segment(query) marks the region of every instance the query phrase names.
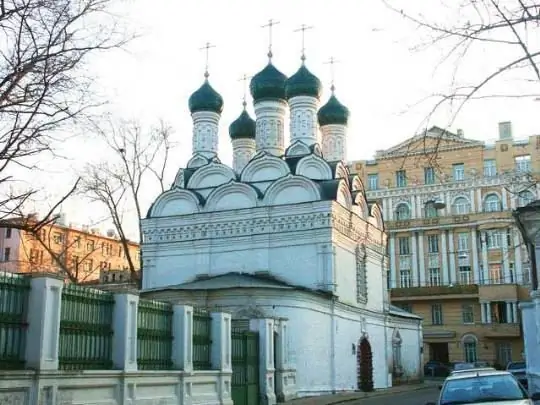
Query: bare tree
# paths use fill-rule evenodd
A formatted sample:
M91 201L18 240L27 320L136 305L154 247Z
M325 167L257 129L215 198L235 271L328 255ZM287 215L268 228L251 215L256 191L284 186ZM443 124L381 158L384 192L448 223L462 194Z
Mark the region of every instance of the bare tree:
M142 193L150 188L150 180L158 184L162 192L166 190L164 179L171 149L173 145L171 141L171 128L162 121L156 126L147 130L135 121L122 121L118 123L111 123L107 129L101 129L100 133L115 157L114 161L104 161L97 164L88 165L81 189L82 193L93 201L102 204L108 211L125 250L132 278L137 280L138 276L137 270L142 268L142 256L137 262L128 249L129 240L126 233L125 221L137 221L138 227L138 238L142 243L143 237L140 221L143 217L142 200Z
M92 97L92 79L85 68L90 57L98 52L120 47L129 39L118 27L118 19L110 13L108 9L112 0L0 0L0 31L3 39L0 48L0 219L19 215L29 201L35 197L38 189L22 187L17 183L19 179L15 171L38 169L45 158L51 159L55 157L55 145L69 133L75 133L75 125L83 119L92 108L101 104ZM33 223L28 230L34 232L39 226ZM50 221L52 217L44 216L42 225Z

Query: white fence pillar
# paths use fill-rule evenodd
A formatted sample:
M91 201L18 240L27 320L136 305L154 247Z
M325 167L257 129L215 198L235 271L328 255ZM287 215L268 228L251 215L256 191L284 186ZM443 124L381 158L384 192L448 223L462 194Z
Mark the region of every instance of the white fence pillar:
M264 405L272 405L276 404L276 398L274 386L275 382L274 345L274 319L252 319L250 322L250 329L259 333L259 350L260 372L259 370L261 397Z
M131 293L120 293L114 295L115 301L113 320L114 329L112 349L112 359L115 368L126 371L137 371L137 320L139 296Z
M173 330L172 359L173 367L190 373L193 369L193 306L177 305L173 305L173 319L172 326Z
M212 343L211 348L211 360L212 368L218 370L228 372L232 372L231 350L232 352L231 343L231 315L227 313L213 312L211 315L211 339Z
M59 363L58 359L62 292L64 281L61 279L44 276L36 276L31 279L31 287L29 298L27 321L28 323L26 349L25 354L27 367L32 369L41 370L57 370Z

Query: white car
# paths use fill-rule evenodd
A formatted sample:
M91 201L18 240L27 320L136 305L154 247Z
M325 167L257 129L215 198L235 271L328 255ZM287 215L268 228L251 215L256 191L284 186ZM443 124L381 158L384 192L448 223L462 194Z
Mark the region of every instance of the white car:
M518 405L533 405L535 401L540 401L540 393L536 393L529 395L512 374L506 371L500 371L488 369L476 369L459 372L447 378L442 386L439 398L437 402L428 403L425 405L452 405L475 404Z

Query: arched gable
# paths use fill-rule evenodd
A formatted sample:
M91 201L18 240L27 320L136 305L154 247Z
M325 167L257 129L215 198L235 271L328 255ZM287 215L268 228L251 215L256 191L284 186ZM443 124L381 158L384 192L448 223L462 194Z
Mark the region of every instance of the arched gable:
M332 170L326 161L320 157L312 154L301 158L296 167L295 173L313 180L331 180L333 176Z
M317 201L321 199L319 187L312 181L306 177L290 175L276 181L267 189L263 200L263 204L268 206Z
M364 220L367 220L370 214L369 211L369 207L366 199L364 194L360 191L356 191L354 195L354 200L353 211Z
M351 190L354 191L359 191L363 194L365 194L365 188L363 183L359 176L355 175L351 177Z
M346 166L341 161L336 164L333 175L334 179L342 178L349 182L349 172Z
M454 196L452 200L451 201L451 206L453 206L455 204L456 200L461 199L465 199L469 205L471 202L469 196L463 193L461 193L459 194ZM435 200L431 200L427 202L430 202Z
M349 188L348 185L345 180L340 180L336 197L336 201L343 206L349 210L353 209L352 208L353 202L351 193Z
M307 145L301 141L298 140L294 142L286 149L285 154L286 157L292 157L303 156L311 154L311 151L308 145Z
M215 189L208 197L205 206L205 211L210 212L214 211L240 209L245 208L252 208L257 206L258 195L255 189L249 185L244 183L236 182L232 181Z
M184 169L182 168L180 168L177 173L174 180L172 187L175 188L184 188L185 186L185 182Z
M233 170L229 167L221 163L213 162L201 168L194 172L188 182L187 188L192 189L196 189L213 187L217 187L237 178Z
M191 157L186 166L188 168L192 168L192 169L201 167L205 165L209 164L210 160L201 154L198 153Z
M461 338L461 342L462 344L469 343L473 343L478 344L478 339L476 335L472 333L464 333Z
M383 219L382 212L380 205L376 203L375 203L371 205L370 214L370 220L369 222L373 224L377 229L383 230L384 228L384 223Z
M502 199L501 195L499 192L492 190L494 191L490 191L485 194L482 199L482 200L485 205L486 200L490 197L495 196L498 198L499 203L501 203Z
M323 156L322 150L321 146L317 143L311 147L312 151L313 154L322 158Z
M241 182L273 181L281 178L291 173L289 167L285 161L273 155L265 155L252 160L246 165L241 174Z
M152 206L149 217L161 217L190 214L200 212L201 205L199 197L194 192L184 189L180 189L176 188L165 192L158 197Z

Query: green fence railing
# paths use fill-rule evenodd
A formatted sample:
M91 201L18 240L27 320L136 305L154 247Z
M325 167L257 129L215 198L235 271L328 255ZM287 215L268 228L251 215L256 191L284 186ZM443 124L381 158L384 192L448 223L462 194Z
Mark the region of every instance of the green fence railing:
M173 365L172 360L172 343L173 339L172 328L173 311L172 305L168 303L149 300L144 300L140 299L138 306L137 333L137 362L139 370L162 370L171 369Z
M211 370L211 317L208 312L200 309L195 309L193 316L193 366L194 370Z
M26 317L28 306L28 300L30 288L30 278L8 273L2 273L0 276L0 369L22 369L25 365L26 329L27 328Z
M113 294L93 289L70 284L64 286L62 296L59 345L59 368L63 370L104 370L112 368L112 347L114 298Z

